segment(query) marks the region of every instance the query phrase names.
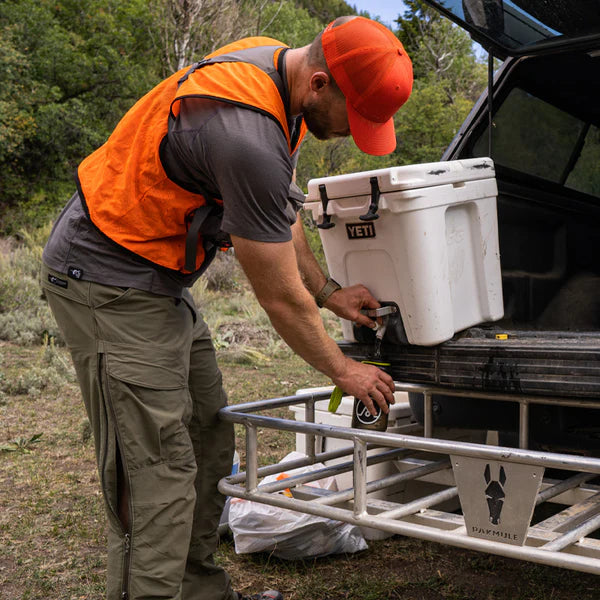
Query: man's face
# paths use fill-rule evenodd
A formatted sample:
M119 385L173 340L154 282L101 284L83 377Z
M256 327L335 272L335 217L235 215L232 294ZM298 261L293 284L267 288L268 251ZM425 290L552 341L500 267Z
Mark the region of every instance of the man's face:
M322 140L330 139L334 137L344 137L350 135L345 99L341 93L332 91L328 91L328 93L308 99L303 108L302 113L307 126L309 130L317 139Z

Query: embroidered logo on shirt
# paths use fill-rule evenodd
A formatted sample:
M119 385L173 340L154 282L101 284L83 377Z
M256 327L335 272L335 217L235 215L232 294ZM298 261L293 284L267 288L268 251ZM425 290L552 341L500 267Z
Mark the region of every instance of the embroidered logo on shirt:
M83 270L79 268L75 267L69 267L68 270L68 275L69 277L74 279L79 280L82 278L83 274Z
M62 279L50 274L48 274L48 280L51 284L64 288L68 288L68 281Z

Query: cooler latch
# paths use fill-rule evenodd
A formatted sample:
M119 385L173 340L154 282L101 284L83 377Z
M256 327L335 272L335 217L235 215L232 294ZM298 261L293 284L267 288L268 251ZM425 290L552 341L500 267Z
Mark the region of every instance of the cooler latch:
M329 201L327 194L326 188L325 184L319 184L319 191L323 208L323 221L316 226L320 229L329 229L334 227L336 224L331 222L331 215L327 214L327 209Z
M360 216L359 218L364 221L370 221L378 219L380 217L377 213L379 207L380 191L377 176L370 177L371 195L371 200L368 211L366 214Z

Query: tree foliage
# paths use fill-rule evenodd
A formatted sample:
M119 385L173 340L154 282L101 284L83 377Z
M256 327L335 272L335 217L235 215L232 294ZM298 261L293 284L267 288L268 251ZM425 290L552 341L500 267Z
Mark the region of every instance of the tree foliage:
M396 115L397 148L393 155L396 164L414 164L439 161L446 148L458 130L472 106L472 102L460 95L450 102L443 88L433 82L418 82L409 100Z
M262 35L266 35L282 41L294 48L302 47L311 43L315 37L322 29L322 25L315 17L311 16L308 10L296 7L293 2L286 1L281 6L277 3L272 4L264 10L263 22L267 23L261 30Z
M486 78L486 66L477 58L468 34L420 0L405 0L406 10L397 20L398 29L397 34L413 62L414 80L413 92L408 102L400 110L395 117L398 145L393 156L396 164L405 164L438 161L466 117L474 102L485 88Z
M19 50L14 39L15 26L7 27L0 31L0 60L3 66L0 72L0 164L4 164L18 170L15 159L23 150L27 139L35 134L35 122L32 112L33 97L27 93L28 89L26 83L20 75L28 69L29 63L25 54ZM0 191L13 183L12 177L10 183L7 178L3 176Z
M324 26L328 24L337 17L341 16L357 14L355 9L343 0L297 0L295 5L308 11L311 16L315 18Z
M124 4L118 0L5 0L0 6L0 52L11 66L2 73L0 125L3 145L0 155L0 208L4 217L6 208L17 204L20 209L32 208L31 220L44 213L50 204L63 201L60 184L71 180L74 168L81 158L103 142L122 113L156 81L159 67L146 34L149 22L144 0L132 0Z
M42 223L73 191L73 175L79 161L104 142L125 111L159 80L226 43L247 35L268 35L298 48L311 42L324 25L340 15L356 14L356 9L343 0L122 0L1 0L0 9L0 231L7 232L25 222ZM407 11L397 20L398 34L413 60L415 73L414 95L396 116L398 150L388 157L371 157L360 152L351 139L318 142L309 135L303 147L298 168L298 183L305 188L309 178L439 159L485 82L485 69L474 54L468 36L417 0L406 0Z
M315 14L318 10L311 6L305 7L290 0L189 0L150 0L150 11L154 25L150 32L157 47L161 49L164 77L189 65L222 46L243 37L264 35L278 39L293 47L309 44L323 27ZM327 11L321 10L319 14L328 15ZM339 2L340 7L346 3Z
M485 85L486 79L486 68L477 58L474 53L471 40L467 33L420 0L406 0L406 12L397 19L398 36L412 60L415 80L435 82L441 86L451 102L458 96L466 97L473 101L477 99Z
M154 26L151 31L157 47L161 49L164 75L168 75L189 65L222 46L233 41L247 36L262 35L286 14L289 16L289 9L280 17L281 9L289 2L283 0L212 0L150 0L150 12L153 18Z

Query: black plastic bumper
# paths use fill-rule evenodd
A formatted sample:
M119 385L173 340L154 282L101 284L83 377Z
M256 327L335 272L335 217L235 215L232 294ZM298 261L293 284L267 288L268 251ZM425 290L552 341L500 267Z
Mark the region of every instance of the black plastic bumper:
M452 389L462 389L595 399L600 398L600 334L579 334L571 332L525 332L513 331L505 332L506 339L497 339L497 335L505 336L496 330L472 329L465 334L434 347L382 344L381 359L391 363L389 371L395 380L418 383L429 383ZM374 344L340 342L339 346L346 356L359 360L374 359Z

